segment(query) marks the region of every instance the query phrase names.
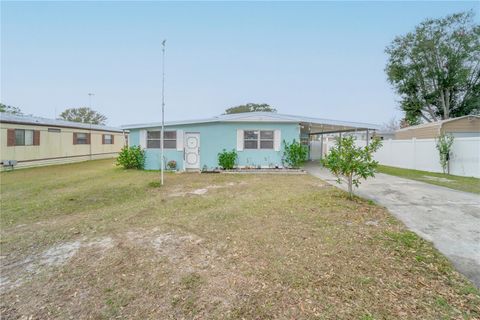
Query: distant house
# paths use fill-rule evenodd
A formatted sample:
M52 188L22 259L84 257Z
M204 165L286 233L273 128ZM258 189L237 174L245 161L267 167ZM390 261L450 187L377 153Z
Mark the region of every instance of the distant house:
M210 169L218 167L218 153L224 150L235 150L238 154L238 167L283 167L283 141L290 142L294 140L299 141L306 145L316 136L333 133L379 129L376 125L289 115L266 112L253 112L217 116L211 118L196 120L168 122L165 124L164 155L164 163L175 159L178 170L200 170L205 168ZM129 144L140 146L146 150L146 169L160 169L160 123L141 124L126 125L122 127L129 130Z
M395 133L395 139L410 139L414 138L421 139L437 138L441 133L449 133L456 137L480 137L480 116L472 115L468 115L466 116L428 123L412 126L397 130Z
M382 140L394 139L395 133L394 131L380 130L375 130L374 134L369 134L368 137L369 140L376 138L378 138ZM358 140L365 141L367 138L367 133L364 131L360 131L362 132L353 133L349 134L353 136Z
M1 112L0 117L0 162L5 167L12 160L16 161L16 168L66 163L94 159L115 157L125 144L124 132L120 129L105 126L28 116L18 116Z

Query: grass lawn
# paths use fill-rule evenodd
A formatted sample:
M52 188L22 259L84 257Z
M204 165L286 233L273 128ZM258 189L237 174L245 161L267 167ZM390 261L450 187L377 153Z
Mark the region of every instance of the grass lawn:
M424 182L457 190L480 194L480 180L479 178L450 175L439 173L399 168L381 165L379 165L378 170L379 172L400 177Z
M399 319L480 319L480 296L478 291L452 268L451 264L428 243L409 231L382 208L360 199L348 200L345 193L309 175L268 175L167 174L165 187L155 187L159 172L125 171L114 167L112 159L22 170L1 173L1 260L2 272L0 308L3 319L25 318L40 319L109 319L114 318L143 319Z

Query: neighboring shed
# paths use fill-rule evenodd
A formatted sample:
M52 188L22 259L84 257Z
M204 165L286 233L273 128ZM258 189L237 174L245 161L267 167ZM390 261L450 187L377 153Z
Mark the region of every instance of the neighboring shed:
M429 123L409 127L397 130L395 133L395 139L399 140L404 139L410 139L414 138L421 139L428 139L437 138L442 133L450 133L456 137L480 137L480 116L470 115L472 116L465 116Z
M115 157L125 144L125 138L124 133L121 129L105 126L28 116L22 116L0 113L0 162L4 167L8 161L13 160L17 162L16 168L66 163L86 160Z

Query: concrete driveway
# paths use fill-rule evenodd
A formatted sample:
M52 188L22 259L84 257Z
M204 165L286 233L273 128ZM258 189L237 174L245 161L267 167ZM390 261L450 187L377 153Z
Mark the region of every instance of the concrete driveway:
M451 260L457 269L473 282L480 289L480 195L458 191L446 188L384 174L377 174L375 178L364 181L355 192L359 196L370 199L385 207L408 227L412 231L427 240L433 242L436 248ZM309 173L331 184L346 190L346 184L339 185L334 176L316 163L310 162L304 167Z

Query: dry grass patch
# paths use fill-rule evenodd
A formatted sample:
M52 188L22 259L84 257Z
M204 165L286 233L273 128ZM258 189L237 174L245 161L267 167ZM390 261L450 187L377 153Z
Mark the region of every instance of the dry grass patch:
M157 172L125 171L114 167L111 161L94 161L77 164L1 173L2 201L2 279L1 304L2 318L114 318L263 319L278 318L359 319L429 319L480 318L480 293L462 276L453 270L451 264L427 242L408 231L382 208L360 199L349 200L342 191L326 186L318 179L304 175L226 175L166 174L166 185L161 187L151 183L158 180Z

